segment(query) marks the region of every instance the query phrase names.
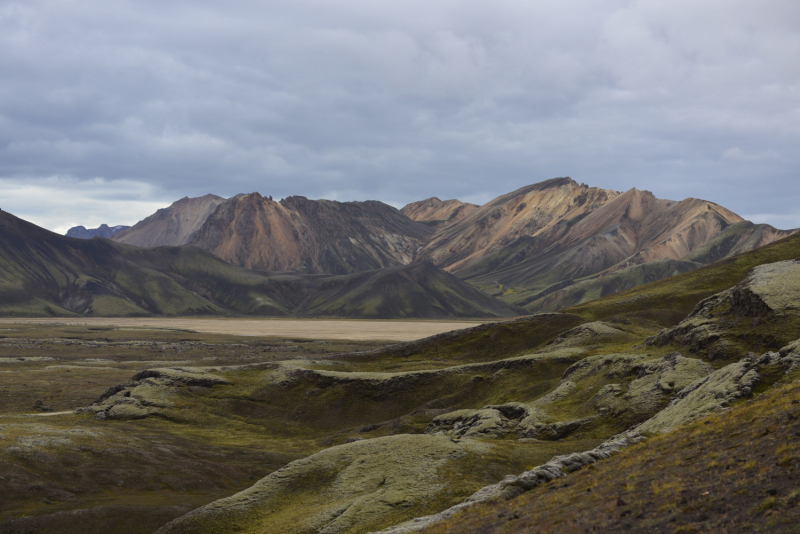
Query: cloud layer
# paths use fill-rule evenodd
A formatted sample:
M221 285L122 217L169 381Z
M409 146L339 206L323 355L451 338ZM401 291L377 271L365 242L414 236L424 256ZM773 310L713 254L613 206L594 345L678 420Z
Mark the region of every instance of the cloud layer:
M504 1L303 1L283 2L28 0L0 4L0 207L62 232L72 224L129 224L180 197L214 193L226 196L255 190L278 197L294 194L343 200L375 198L399 205L433 195L480 202L527 184L564 174L591 185L621 190L636 186L666 198L702 197L782 227L800 225L800 69L800 5L795 1L717 0L542 2ZM35 200L20 191L35 191Z

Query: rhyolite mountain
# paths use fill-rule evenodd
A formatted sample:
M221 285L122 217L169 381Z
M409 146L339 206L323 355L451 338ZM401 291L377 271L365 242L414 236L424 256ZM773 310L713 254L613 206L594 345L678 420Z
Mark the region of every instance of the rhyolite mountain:
M519 190L489 203L457 224L439 232L418 256L430 258L461 278L490 292L504 292L506 300L535 311L548 311L693 269L772 242L793 233L762 224L754 225L719 205L691 197L680 202L658 199L651 192L632 189L623 193L586 187L568 179L557 179ZM599 291L571 291L571 298L560 300L548 295L563 296L565 289L577 283L609 278Z
M193 315L331 316L342 317L381 318L505 317L524 314L525 310L502 302L481 292L428 262L421 262L347 276L256 272L233 265L204 250L190 246L142 248L98 238L88 240L65 237L41 228L5 212L0 212L0 316L56 316L79 315L108 316Z
M108 238L119 232L130 228L130 226L118 225L110 227L106 224L102 224L98 228L88 229L83 226L72 227L67 231L66 236L75 238L86 239L90 239L93 237L98 236Z
M292 271L321 274L345 274L399 266L422 260L429 261L485 292L532 311L551 311L696 268L770 243L793 232L749 222L721 206L701 199L688 198L681 201L658 199L651 192L634 189L625 192L586 186L565 176L530 185L497 198L481 206L433 197L406 205L401 211L380 202L339 202L295 196L276 201L256 193L225 199L208 195L199 199L184 199L111 238L117 241L144 246L189 244L200 247L235 265L261 271ZM191 220L191 226L181 226L181 216Z
M324 200L312 200L299 196L288 197L278 202L257 193L235 197L221 204L188 243L209 251L229 262L254 270L275 271L295 270L310 273L344 274L412 263L417 250L427 242L433 231L426 225L409 219L393 207L377 201L355 202L340 202Z
M141 221L129 229L114 235L113 240L122 243L138 246L150 247L167 245L172 246L187 244L194 234L225 199L212 194L200 197L192 198L185 197L175 202L167 208L160 209L154 214Z

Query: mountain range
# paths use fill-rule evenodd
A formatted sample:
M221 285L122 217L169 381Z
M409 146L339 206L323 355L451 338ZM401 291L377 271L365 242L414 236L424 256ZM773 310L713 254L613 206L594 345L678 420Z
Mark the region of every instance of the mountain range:
M402 266L421 261L430 262L480 290L511 305L524 307L530 312L552 311L700 267L770 243L795 232L746 221L726 208L701 199L689 198L679 201L657 199L651 192L632 189L624 192L592 187L564 177L529 185L479 206L452 199L443 201L435 197L409 204L399 210L378 201L340 202L293 196L277 201L256 193L238 195L227 200L213 195L179 201L110 238L114 241L137 246L190 245L203 249L232 264L252 270L342 275Z
M555 178L516 190L480 206L455 200L426 199L398 209L378 201L341 202L292 196L277 201L254 192L226 199L213 195L181 199L131 227L111 234L109 238L77 239L56 235L4 212L0 213L0 314L7 315L239 315L375 317L503 317L557 310L684 272L766 245L794 232L749 222L716 203L690 198L679 202L659 199L649 192L634 189L624 192L590 187L568 178Z

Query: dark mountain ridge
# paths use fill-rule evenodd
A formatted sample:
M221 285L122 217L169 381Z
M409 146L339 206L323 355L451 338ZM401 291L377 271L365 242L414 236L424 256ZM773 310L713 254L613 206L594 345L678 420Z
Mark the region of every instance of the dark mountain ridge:
M521 315L523 310L489 297L431 264L416 263L381 272L365 272L349 276L256 272L229 264L211 253L192 246L143 248L118 243L102 238L87 240L71 238L55 234L5 212L0 212L0 316L89 315L102 316L193 315L225 315L381 317L492 317Z

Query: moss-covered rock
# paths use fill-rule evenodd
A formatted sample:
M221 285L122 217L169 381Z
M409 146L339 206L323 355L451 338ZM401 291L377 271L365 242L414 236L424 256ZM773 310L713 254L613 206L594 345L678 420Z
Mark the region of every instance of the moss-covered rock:
M164 526L157 534L200 533L291 533L320 532L328 534L349 531L365 531L413 517L415 509L425 509L428 504L441 498L441 493L447 491L447 485L440 472L448 464L471 454L480 454L487 447L471 440L456 442L442 435L400 435L368 440L363 440L330 448L304 459L293 462L263 479L245 491L202 507Z
M170 399L175 393L175 388L188 386L207 387L230 383L225 379L199 368L164 368L144 370L134 375L128 382L110 387L90 406L75 410L79 413L85 412L94 413L97 420L116 419L139 419L160 413L160 409L170 407L174 404Z

